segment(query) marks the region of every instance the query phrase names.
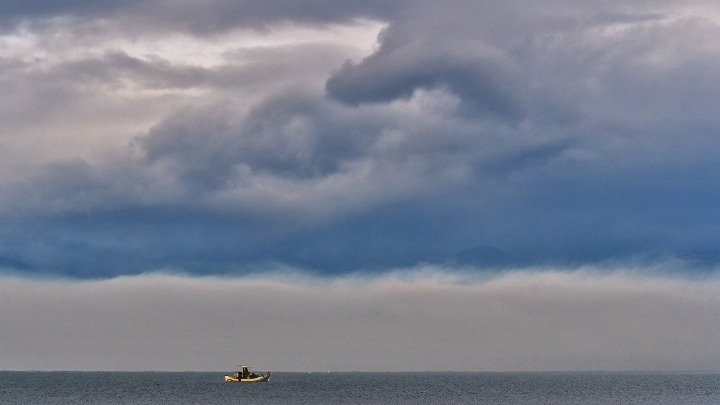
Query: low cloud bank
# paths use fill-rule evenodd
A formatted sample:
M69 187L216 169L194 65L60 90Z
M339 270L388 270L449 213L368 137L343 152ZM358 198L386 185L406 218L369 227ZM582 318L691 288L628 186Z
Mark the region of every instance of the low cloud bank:
M427 267L378 277L311 278L297 274L276 274L266 277L242 278L193 277L168 274L154 274L95 281L44 280L0 275L0 370L228 370L241 362L253 364L258 369L287 370L457 370L480 371L534 370L720 370L720 278L713 276L695 280L677 276L655 276L629 269L610 272L593 269L507 273L490 279L479 279L468 274Z

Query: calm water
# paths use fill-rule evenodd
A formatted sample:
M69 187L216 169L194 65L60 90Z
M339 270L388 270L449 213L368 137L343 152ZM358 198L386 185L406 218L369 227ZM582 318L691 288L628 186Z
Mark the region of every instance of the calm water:
M454 404L653 404L720 404L720 374L684 373L442 373L274 373L271 382L252 384L223 383L223 373L87 372L0 372L0 404L213 404L237 403L258 404Z

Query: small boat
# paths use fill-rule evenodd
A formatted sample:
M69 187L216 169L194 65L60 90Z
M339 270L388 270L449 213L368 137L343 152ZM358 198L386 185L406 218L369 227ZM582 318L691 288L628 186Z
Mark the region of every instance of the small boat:
M225 375L225 382L258 382L269 381L272 373L268 372L264 374L259 374L251 371L249 366L238 366L238 372L231 375Z

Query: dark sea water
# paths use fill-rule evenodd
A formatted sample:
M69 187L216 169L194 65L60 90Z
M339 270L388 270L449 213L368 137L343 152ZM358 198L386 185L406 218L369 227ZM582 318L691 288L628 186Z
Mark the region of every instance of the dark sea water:
M105 372L0 372L0 404L225 404L232 403L255 404L654 404L720 404L720 373L425 373L274 373L270 382L250 384L224 383L223 373Z

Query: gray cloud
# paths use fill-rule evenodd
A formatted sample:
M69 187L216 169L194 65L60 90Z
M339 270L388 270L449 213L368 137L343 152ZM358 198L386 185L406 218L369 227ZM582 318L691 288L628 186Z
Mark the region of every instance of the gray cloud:
M112 1L98 1L88 4L82 1L76 1L72 0L63 2L56 2L39 0L19 1L11 1L3 2L0 6L0 12L6 20L18 19L59 15L90 15L106 13L132 6L146 0L137 0L120 3Z
M90 58L66 62L55 69L54 76L48 79L55 81L60 81L64 79L74 77L86 84L105 85L119 85L124 80L129 80L149 89L159 88L166 89L200 86L206 84L211 73L204 69L192 66L177 66L158 58L148 61L133 57L123 52L110 52L98 58Z
M256 172L265 172L283 177L298 178L326 176L341 170L342 163L362 155L380 131L380 127L372 122L364 122L358 117L340 107L325 103L314 95L297 92L269 100L252 108L246 115L240 117L237 111L217 105L182 112L151 129L147 135L139 139L138 143L149 161L173 160L180 166L178 170L187 170L190 176L199 175L195 182L210 187L224 182L232 175L234 167L244 165Z
M348 63L326 83L330 96L351 104L367 102L387 102L399 98L410 98L417 89L424 88L446 87L469 104L473 115L496 114L511 121L516 121L523 117L523 107L518 92L518 77L513 74L517 69L510 57L502 51L473 38L464 38L458 43L460 38L437 36L435 32L423 31L423 36L410 39L395 33L392 26L381 36L381 49L358 64ZM467 41L474 42L472 47L461 46Z
M339 3L325 0L311 0L302 4L284 0L269 2L253 0L237 1L220 0L207 3L185 2L178 4L162 2L148 2L137 9L138 14L131 16L139 22L147 21L148 17L162 29L192 32L198 35L210 35L240 26L258 29L270 29L274 23L283 22L307 24L347 22L359 18L381 19L402 12L404 1L389 3L381 1L369 1L360 3L348 2ZM130 21L130 25L136 22Z
M90 4L80 1L55 2L39 1L11 1L4 2L0 7L0 28L11 30L19 26L41 24L58 17L79 20L97 18L111 18L127 28L139 30L144 33L180 31L209 36L238 27L250 27L254 29L269 29L274 23L283 22L306 24L346 22L359 18L385 18L401 13L405 2L401 1L390 3L382 1L350 2L340 3L324 0L315 0L305 1L302 5L292 1L281 0L270 2L251 0L236 1L216 0L201 2L186 1L168 2L160 0L136 0L124 2L98 1Z
M299 210L309 218L321 219L359 210L363 211L383 203L412 197L436 188L435 184L440 177L456 184L466 175L465 162L452 163L453 150L469 140L462 134L449 138L437 137L433 131L443 126L432 121L444 118L429 111L432 106L410 104L391 111L378 107L355 109L325 100L314 92L292 90L259 103L243 114L234 103L213 104L180 112L151 129L146 136L138 138L137 144L145 159L145 163L180 181L190 193L201 200L259 208L272 216Z
M79 4L5 3L8 24L0 41L0 142L0 214L8 222L37 220L38 234L64 235L88 251L87 257L119 257L124 245L112 235L117 217L138 225L159 214L158 228L181 223L190 212L204 235L220 221L228 224L221 235L231 239L215 256L208 245L203 257L222 257L209 268L226 269L247 258L267 257L275 243L292 252L315 251L314 264L323 256L322 247L356 259L344 271L387 260L387 266L425 258L417 252L427 248L440 257L483 242L538 259L570 257L582 261L710 248L718 244L715 221L718 75L716 6L709 2L606 2L600 5L581 2L512 3L461 1L440 5L428 2L327 5L323 0L299 6L282 2L218 2L205 4L151 1L81 9ZM61 250L51 236L38 247L6 231L2 245L9 246L0 255L25 261L39 251L49 252L41 264L60 262ZM157 255L130 245L139 257L170 258L191 244L158 244ZM117 251L107 256L90 253L99 234L108 237ZM370 36L380 25L361 21L370 17L387 25L373 50ZM267 227L272 235L253 246L250 235ZM235 255L225 254L240 245L248 248Z
M415 269L413 277L404 272L379 278L341 278L330 280L295 278L287 275L241 279L193 278L157 274L89 282L34 280L4 276L0 285L0 352L3 369L138 370L224 370L234 365L238 341L255 341L253 352L241 359L272 370L426 370L428 362L440 370L714 370L720 357L717 344L720 287L716 279L691 280L634 274L637 268L603 275L591 269L562 272L549 271L511 274L483 281L430 268Z

